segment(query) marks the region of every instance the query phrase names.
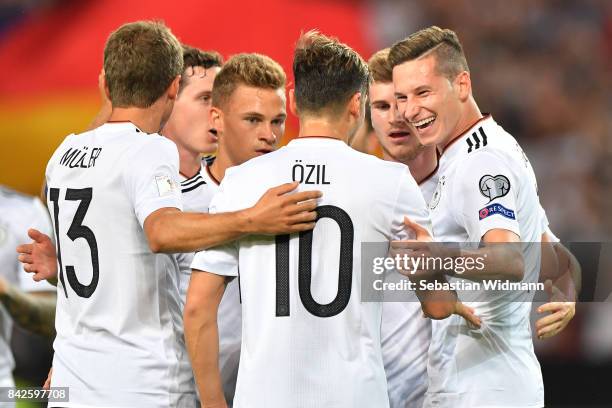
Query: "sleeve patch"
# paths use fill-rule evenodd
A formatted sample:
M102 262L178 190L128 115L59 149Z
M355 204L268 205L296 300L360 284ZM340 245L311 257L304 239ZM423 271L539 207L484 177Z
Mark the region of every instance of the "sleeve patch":
M155 176L155 180L157 187L160 198L161 197L167 196L172 194L178 190L177 186L173 179L168 176L164 175Z
M509 219L515 220L515 212L507 208L500 204L491 204L479 210L479 219L482 220L492 215L499 214Z
M500 174L495 176L485 175L480 179L479 184L479 188L482 195L489 199L489 202L493 201L494 199L506 196L510 190L510 183L509 179L505 176Z

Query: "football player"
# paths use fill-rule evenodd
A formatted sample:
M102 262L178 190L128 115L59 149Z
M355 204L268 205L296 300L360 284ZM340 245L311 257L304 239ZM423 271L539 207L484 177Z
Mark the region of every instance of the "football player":
M185 320L192 364L204 405L225 407L217 362L217 308L227 279L239 276L243 315L242 348L234 407L332 406L337 407L388 407L387 387L380 349L381 303L361 303L361 243L366 242L384 242L378 254L385 257L390 239L406 238L403 216L408 215L425 227L429 225L427 209L417 186L404 165L382 161L351 149L348 145L363 120L369 70L362 59L349 47L316 32L310 32L299 38L294 57L295 89L290 91L290 106L300 119L300 136L283 148L226 171L220 192L213 198L210 211L231 211L248 206L261 191L276 183L294 180L305 186L315 186L324 192L317 208L318 220L315 232L269 237L255 235L196 254L192 265L194 270L187 300ZM445 318L454 311L455 301L429 302L429 293L422 292L423 311L434 318Z

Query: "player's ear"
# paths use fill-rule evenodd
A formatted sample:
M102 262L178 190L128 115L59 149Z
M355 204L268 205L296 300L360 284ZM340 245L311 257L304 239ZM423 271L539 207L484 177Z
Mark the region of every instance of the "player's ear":
M356 117L354 118L359 118L361 114L361 107L362 109L361 100L362 96L361 92L356 92L351 98L348 105L348 110L351 116Z
M295 100L295 91L292 87L292 89L289 89L289 108L292 114L293 114L296 116L298 116L297 107Z
M209 122L212 128L216 130L218 134L223 132L223 113L218 107L212 106L210 110L209 117Z
M173 100L177 99L181 75L177 75L175 79L173 81L168 88L167 93L169 99Z
M463 103L468 99L471 94L471 80L469 72L463 70L455 79L455 86L457 87L459 98Z

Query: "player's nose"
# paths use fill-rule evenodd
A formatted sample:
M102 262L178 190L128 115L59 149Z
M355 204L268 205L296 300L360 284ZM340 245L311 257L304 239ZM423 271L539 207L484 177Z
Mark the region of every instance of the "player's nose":
M404 116L397 104L392 105L392 111L390 119L391 124L395 125L406 122L405 121Z
M273 145L277 142L277 138L273 131L272 126L266 126L264 130L262 131L260 135L260 139L264 141L268 144Z

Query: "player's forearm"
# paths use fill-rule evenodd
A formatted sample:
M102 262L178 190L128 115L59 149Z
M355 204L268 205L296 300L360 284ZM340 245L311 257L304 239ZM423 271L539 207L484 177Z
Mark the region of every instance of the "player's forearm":
M8 312L16 323L23 328L34 333L49 337L55 336L55 318L56 298L56 294L38 295L34 295L26 293L7 283L4 291L0 296L0 300Z
M218 364L219 345L218 340L218 329L216 317L211 315L207 316L203 314L201 309L186 307L184 316L185 332L185 337L193 371L201 400L202 407L225 407L226 405Z
M415 291L421 303L421 307L425 316L437 320L445 319L446 318L453 314L456 307L457 295L455 291L443 290L419 290ZM427 284L442 284L447 283L446 279L442 276L426 279L421 279L414 283L416 283L418 287L426 287Z
M245 211L232 212L216 214L176 212L164 213L162 217L156 217L147 234L152 252L176 253L181 252L194 252L223 244L240 238L249 232L249 219Z
M575 300L580 292L582 276L580 265L575 256L565 246L560 243L555 243L554 248L558 259L560 275L558 278L553 280L553 284L570 300Z
M463 260L463 265L473 265L470 268L466 267L459 273L456 268L454 272L456 276L474 281L493 280L508 280L517 282L522 280L524 275L524 262L522 253L520 243L495 243L473 250L461 250L459 255Z

